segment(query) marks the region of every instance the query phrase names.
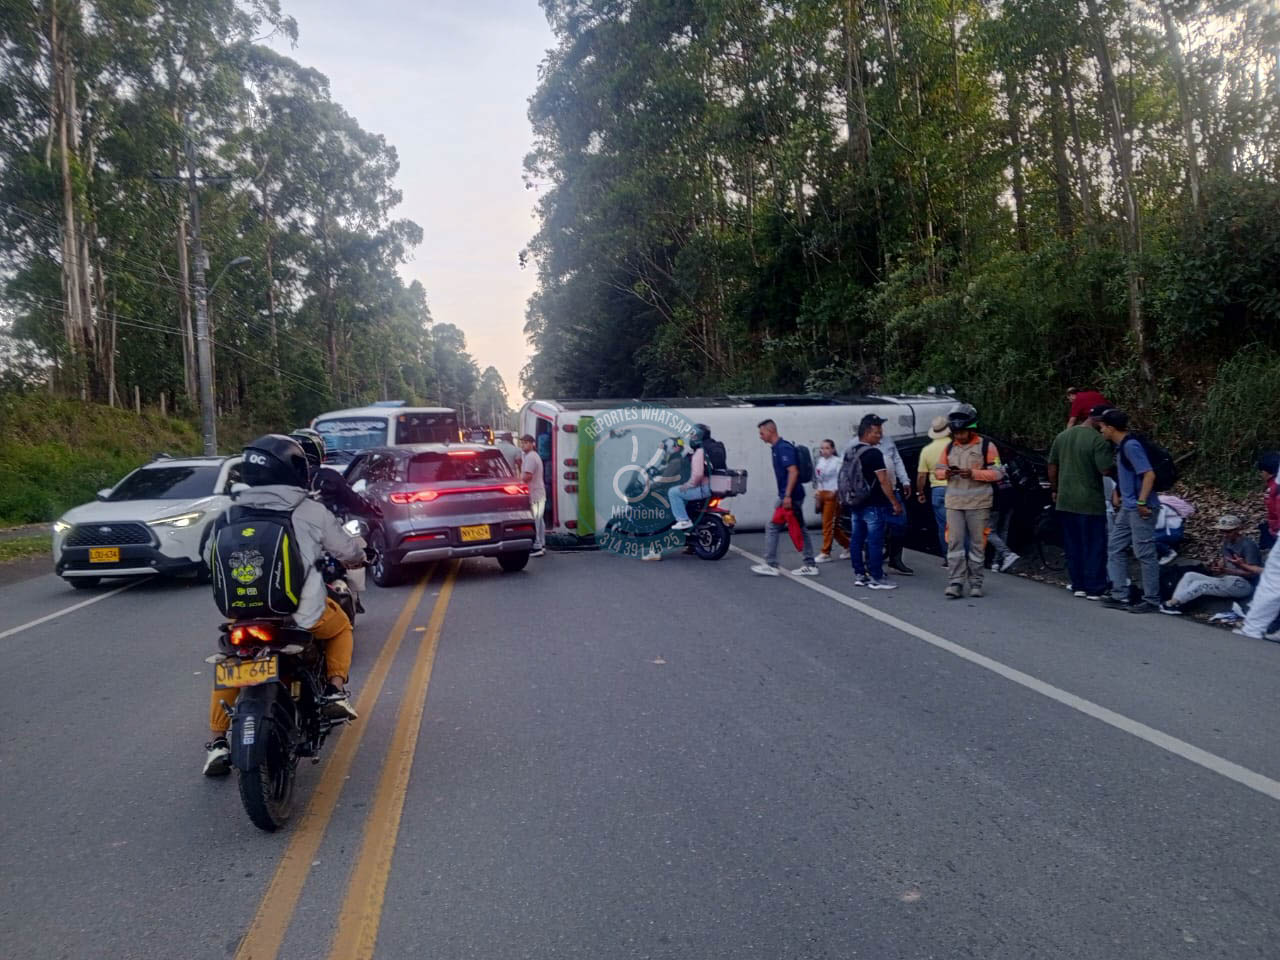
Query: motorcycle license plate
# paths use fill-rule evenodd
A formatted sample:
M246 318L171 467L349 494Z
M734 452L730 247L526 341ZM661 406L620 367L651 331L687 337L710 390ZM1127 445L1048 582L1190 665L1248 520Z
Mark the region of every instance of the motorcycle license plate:
M89 553L89 561L92 563L117 563L120 559L120 552L118 547L111 547L109 548L90 548Z
M490 539L490 525L476 525L474 526L464 526L460 528L460 537L463 542L482 541Z
M279 656L273 656L251 660L238 661L232 660L222 662L215 665L215 687L221 689L247 687L274 681L279 677Z

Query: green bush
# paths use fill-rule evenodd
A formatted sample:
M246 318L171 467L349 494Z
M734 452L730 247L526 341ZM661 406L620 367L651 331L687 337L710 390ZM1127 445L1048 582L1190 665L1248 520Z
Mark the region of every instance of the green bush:
M1268 449L1280 449L1280 354L1254 343L1243 348L1220 366L1216 380L1210 388L1197 429L1199 455L1193 471L1196 476L1237 492L1257 484L1254 464L1259 453Z

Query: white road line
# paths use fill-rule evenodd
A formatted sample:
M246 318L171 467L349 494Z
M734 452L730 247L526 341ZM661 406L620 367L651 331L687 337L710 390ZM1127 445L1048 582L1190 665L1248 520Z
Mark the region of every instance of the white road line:
M75 604L23 624L0 632L0 640L17 634L31 628L61 617L65 615L111 597L138 584L141 580L133 580L119 587L104 593L94 596Z
M971 650L816 582L811 578L795 576L782 569L782 574L803 586L874 619L1100 721L1261 793L1275 800L1280 800L1280 782L1211 753L1173 736L1047 683L1023 672ZM732 545L733 551L758 564L764 559Z

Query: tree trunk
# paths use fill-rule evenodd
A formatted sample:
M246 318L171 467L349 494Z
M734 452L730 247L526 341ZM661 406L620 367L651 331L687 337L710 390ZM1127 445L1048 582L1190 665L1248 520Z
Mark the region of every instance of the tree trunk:
M1187 155L1187 177L1194 217L1197 227L1200 222L1200 177L1190 98L1188 89L1184 59L1182 55L1180 34L1167 3L1162 1L1160 7L1179 103L1184 144Z
M1064 240L1074 234L1074 215L1071 204L1071 192L1069 166L1067 155L1062 88L1058 73L1054 65L1048 68L1050 93L1050 121L1057 219L1057 232Z
M264 179L261 189L264 223L266 231L265 256L266 290L272 349L272 363L277 386L281 385L280 356L274 288L273 259L274 239L274 226L269 197Z
M1009 135L1012 154L1011 158L1012 172L1012 188L1015 210L1015 229L1017 248L1024 253L1030 249L1025 207L1025 186L1023 166L1023 158L1021 106L1021 97L1016 77L1010 69L1005 75L1009 120Z
M1092 249L1096 243L1096 237L1093 229L1095 222L1095 211L1088 168L1085 163L1083 140L1079 119L1075 106L1073 87L1073 79L1069 71L1067 55L1064 51L1059 57L1059 68L1068 117L1072 133L1072 146L1076 169L1082 212L1082 219L1086 229L1088 246Z

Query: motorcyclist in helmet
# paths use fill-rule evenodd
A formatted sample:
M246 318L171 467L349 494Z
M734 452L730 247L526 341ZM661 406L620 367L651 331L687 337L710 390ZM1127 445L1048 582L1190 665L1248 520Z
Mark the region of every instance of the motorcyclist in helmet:
M365 563L364 539L348 535L333 514L308 496L308 463L303 449L296 439L271 433L255 440L245 448L241 479L248 489L240 488L231 494L236 504L289 513L299 551L307 572L293 620L296 625L310 631L323 646L328 678L327 696L329 714L357 720L346 689L352 655L353 635L351 623L338 605L327 596L325 582L315 563L327 552L347 566L357 567ZM230 772L230 758L226 735L231 722L222 703L233 704L238 691L213 689L209 714L211 740L206 746L205 776L220 776ZM210 536L205 552L206 563L211 563L215 537Z
M688 515L687 502L707 499L710 492L708 467L702 442L711 434L709 430L704 424L695 424L690 432L688 439L690 448L693 452L691 458L689 479L681 485L671 487L668 493L672 511L676 519L673 530L687 530L694 526Z
M994 485L1004 477L1004 470L996 444L984 439L976 432L978 415L973 405L961 404L949 411L948 420L951 431L951 441L944 449L935 470L936 479L947 480L945 503L947 513L948 571L949 583L943 595L950 599L961 598L967 582L970 597L983 597L983 565L994 498Z
M309 467L309 489L315 491L326 506L349 515L382 514L377 506L354 492L346 481L342 472L323 463L328 449L322 434L309 428L300 428L289 435L302 445Z

